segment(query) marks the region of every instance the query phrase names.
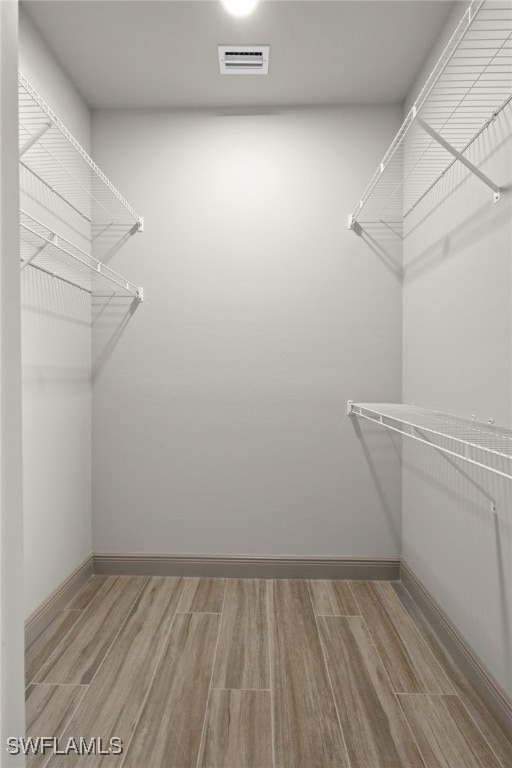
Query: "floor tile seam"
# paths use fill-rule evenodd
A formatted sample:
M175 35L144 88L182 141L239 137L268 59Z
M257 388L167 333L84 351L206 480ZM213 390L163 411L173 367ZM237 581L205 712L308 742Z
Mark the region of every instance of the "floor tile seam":
M108 648L96 671L89 682L88 684L78 683L36 683L36 685L79 685L87 689L83 693L73 711L73 712L61 734L62 737L73 721L74 718L88 693L91 686L96 676L105 662L105 660L126 623L130 614L131 607L127 612L126 616L115 636ZM150 577L147 576L141 588L134 597L133 602L135 602L140 596ZM40 768L44 768L48 763L46 763ZM49 763L50 758L48 758Z
M350 589L355 602L361 613L361 619L375 653L380 666L383 673L388 682L390 691L396 702L402 715L404 722L418 751L421 760L426 768L428 768L426 759L423 755L409 721L403 709L390 677L375 643L366 619L362 612L362 608L357 599L355 592L352 588L352 584L349 584Z
M271 746L272 768L276 768L275 745L275 729L274 725L275 705L274 679L273 670L273 647L271 621L272 621L270 608L271 604L270 594L273 589L274 580L268 580L266 587L267 617L268 662L270 687L271 723ZM272 604L273 606L273 597Z
M482 738L489 748L491 752L495 758L497 763L500 768L508 768L502 762L496 753L491 744L478 724L461 696L457 693L456 695L467 714L470 720L480 734Z
M67 729L70 725L83 700L87 693L87 690L84 690L81 696L78 697L78 700L69 717L66 721L57 737L58 740L62 739ZM49 754L47 759L42 763L41 768L46 768L54 755ZM88 689L88 686L80 686L83 687Z
M102 587L107 581L111 577L107 576L102 583L98 589L96 593L94 593L86 604L81 608L70 608L69 605L77 598L79 593L69 600L65 607L65 610L76 610L83 611L87 609L92 602L97 596ZM98 575L93 573L91 578L93 578ZM88 581L82 586L85 587ZM118 578L117 574L114 579Z
M400 692L400 695L415 695L438 696L457 696L467 712L469 717L479 731L495 757L499 765L503 768L508 768L502 762L494 750L490 742L485 735L470 710L466 702L466 696L459 691L459 686L450 680L455 692L451 694L438 694L420 693L414 694L406 692ZM463 674L451 657L435 631L433 629L433 638L442 652L447 657L447 661L456 666L455 669L459 674ZM401 604L413 621L420 634L422 634L415 618L408 613L407 608L403 601L400 600ZM413 601L413 599L405 586L404 589ZM464 682L470 684L468 680L464 677ZM423 617L423 614L418 605L418 609ZM490 717L495 721L491 713ZM400 599L400 595L396 593L399 599ZM428 620L425 619L429 627ZM447 673L444 674L448 677Z
M31 683L30 686L38 686L43 687L41 686L54 687L72 687L85 688L89 688L90 684L88 683L59 683L43 682L41 683Z
M342 740L346 755L348 768L352 768L352 762L348 751L347 742L338 709L336 698L327 660L323 643L316 616L315 616L312 597L308 580L306 582L309 598L318 638L321 650L324 667L329 684L330 691Z
M417 739L415 735L411 724L403 707L398 694L395 692L393 692L399 708L401 712L405 723L418 750L419 755L426 768L428 768L427 761L421 750Z
M237 692L237 691L260 692L269 692L272 690L269 688L258 688L236 687L227 687L211 686L210 690L215 691Z
M219 643L221 633L222 621L224 617L224 611L228 584L228 580L224 579L224 592L221 613L211 614L208 615L220 615L219 624L217 630L217 635L209 682L208 692L204 714L203 722L196 763L196 768L200 768L200 761L202 761L203 752L205 745L206 728L214 671L216 662Z
M320 617L338 617L351 618L360 617L362 614L338 613L317 613L313 604L313 609L315 616ZM347 579L342 581L346 583L349 589L353 598L353 592L350 586L351 580ZM308 579L308 585L311 597L312 599L311 586L311 582L316 580ZM329 582L336 580L327 580Z
M135 733L148 698L152 689L159 666L168 645L171 633L175 623L178 612L174 610L174 614L169 624L169 628L162 642L162 649L155 662L155 666L145 694L140 705L136 718L134 720L132 731L127 742L126 749L119 768L123 768ZM173 588L178 589L181 585L181 580L180 578ZM181 594L177 604L181 599Z
M90 686L92 685L100 670L103 666L119 636L126 625L130 617L130 613L137 601L141 596L151 577L146 577L139 591L134 596L132 601L127 608L126 615L120 625L102 659L88 684Z
M427 657L431 658L434 662L434 666L440 671L442 676L448 683L451 689L451 692L442 692L446 695L458 695L457 690L433 652L416 623L414 619L400 600L399 597L393 589L393 593L399 601L400 605L406 614L406 615L410 621L415 633L419 640L421 645L424 647L427 652Z
M413 618L399 599L398 595L396 595L401 607L410 621L415 634L421 645L427 652L426 656L434 661L434 667L438 669L441 673L441 677L445 679L452 691L443 691L442 695L458 695L456 689L433 652L430 648ZM365 617L362 612L362 615L373 642L373 635L367 622ZM390 615L386 617L399 635L398 630L394 626ZM361 607L357 601L354 590L351 591L361 611ZM423 693L429 693L427 690L427 692L423 691ZM404 646L407 647L404 642ZM396 692L393 686L393 690Z
M66 639L73 628L80 619L81 615L76 617L76 619L70 626L64 635L55 648L37 670L32 677L30 681L26 683L25 690L32 684L36 684L34 681L38 675L42 672L44 668L50 661L57 652L62 644ZM60 614L60 612L54 617L57 618ZM80 611L78 612L81 614L84 612Z
M117 632L116 633L96 671L87 685L93 684L92 683L118 636L127 621L133 605L140 596L143 590L151 577L146 577L140 589L136 593L133 598L133 602L130 602L126 610L126 614ZM48 665L55 655L61 644L54 651L40 670L40 672ZM62 642L76 625L77 622L74 622ZM81 612L81 616L77 618L78 622L85 614L85 610ZM50 684L55 684L50 681Z

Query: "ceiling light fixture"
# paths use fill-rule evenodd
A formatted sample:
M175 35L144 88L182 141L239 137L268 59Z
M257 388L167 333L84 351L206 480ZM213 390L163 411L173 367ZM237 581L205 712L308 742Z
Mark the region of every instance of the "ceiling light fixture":
M238 17L246 17L253 13L259 2L259 0L221 0L222 3L227 12L233 16Z

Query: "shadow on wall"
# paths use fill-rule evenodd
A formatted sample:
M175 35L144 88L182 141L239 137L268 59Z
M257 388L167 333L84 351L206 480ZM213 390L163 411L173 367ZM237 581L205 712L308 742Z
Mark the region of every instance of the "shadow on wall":
M449 257L454 257L470 244L476 243L488 237L490 230L510 223L511 163L503 162L502 155L509 157L512 151L510 125L512 117L512 106L508 106L501 126L493 124L475 141L466 154L470 160L487 173L501 188L501 200L495 204L491 201L494 193L459 162L455 161L430 191L409 214L404 223L404 242L421 234L423 225L429 225L434 232L439 227L444 235L433 242L429 237L427 247L420 249L416 256L404 265L404 281L411 282L433 269ZM480 204L482 197L475 198L473 192L465 193L473 184L479 184L486 201ZM465 206L446 206L451 200L455 201L464 195ZM500 153L500 159L495 158Z
M504 197L511 193L506 189L502 194L501 204L485 204L450 229L449 233L444 235L422 251L404 266L404 282L411 283L420 278L425 274L434 269L447 259L455 257L469 245L485 240L489 235L489 229L510 223L510 213L509 208L505 203ZM459 187L465 182L460 182Z
M125 331L129 322L140 303L136 298L132 299L118 296L112 296L108 298L92 297L92 322L94 338L92 366L92 382L100 375Z
M416 558L421 557L421 568L431 586L445 571L439 568L439 562L451 562L460 576L452 581L444 579L438 590L439 594L446 594L448 602L456 602L465 612L465 629L474 625L473 586L484 581L494 593L489 598L489 606L494 606L500 621L488 620L493 633L489 639L496 652L503 660L503 679L496 680L506 691L512 688L512 585L510 581L510 555L512 551L512 481L483 469L465 464L430 447L404 439L408 448L404 450L403 470L407 488L412 481L417 489L423 487L430 493L415 494L415 499L435 497L435 505L428 507L432 513L426 518L421 503L412 515L422 517L423 537L436 542L436 554L428 560L416 549ZM489 461L495 470L510 473L510 459L494 455ZM460 537L460 530L473 531L470 539ZM467 540L478 542L473 552L468 549ZM459 595L462 581L464 599ZM454 541L461 542L454 549ZM481 573L485 563L486 573Z
M388 431L378 426L367 426L365 430L355 416L349 419L363 451L372 481L381 505L385 512L388 522L388 529L392 532L394 543L399 553L401 549L401 528L396 526L397 518L396 511L390 504L385 491L385 485L382 481L381 474L387 470L388 462L382 460L384 452L386 458L390 456L390 448L395 455L397 462L401 465L401 458L400 437L396 437Z
M68 285L57 277L40 272L29 265L21 272L22 304L22 311L59 322L64 321L65 324L88 328L90 324L89 294Z
M62 392L80 391L90 381L90 295L54 277L41 272L29 266L21 273L22 304L22 328L23 386L39 393L51 385L65 386Z
M118 224L111 222L109 223L95 223L92 227L92 238L93 254L96 259L107 264L132 236L137 233L137 225Z
M399 282L402 282L403 275L402 258L402 235L400 230L401 224L383 222L366 222L362 225L358 224L355 231L379 259L383 264Z
M460 208L459 220L449 219L441 229L450 233L429 244L412 260L402 267L402 244L424 225L446 210L446 203L457 194L462 194L474 178L470 171L455 160L409 213L403 223L380 221L357 223L354 231L398 280L412 281L434 268L448 256L452 257L464 249L467 244L476 242L488 236L489 228L500 226L509 221L510 215L508 200L512 191L510 181L510 164L499 162L498 171L496 159L489 176L502 187L502 200L496 205L489 205L493 193L480 182L487 196L486 202L477 209ZM512 102L505 107L499 120L490 124L464 154L479 167L492 162L494 158L508 148L511 142L510 121L512 117ZM406 176L402 182L406 192L408 183L414 183L414 176L410 182Z
M26 208L28 213L36 218L41 219L52 229L57 227L68 237L77 240L80 246L82 239L89 239L91 223L91 215L89 209L81 210L70 202L55 193L53 189L44 181L31 173L21 165L20 175L21 209Z

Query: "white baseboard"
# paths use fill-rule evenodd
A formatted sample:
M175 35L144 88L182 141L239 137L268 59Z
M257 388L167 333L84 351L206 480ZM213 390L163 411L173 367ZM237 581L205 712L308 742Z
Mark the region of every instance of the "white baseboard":
M455 662L497 719L504 727L506 733L512 733L512 702L501 688L480 659L432 595L410 568L403 559L401 565L401 582L438 636L443 645L453 658Z
M400 576L400 558L344 558L288 556L253 556L182 554L157 554L135 553L128 554L108 553L96 553L94 557L94 572L105 574L230 577L237 578L300 578L398 580Z

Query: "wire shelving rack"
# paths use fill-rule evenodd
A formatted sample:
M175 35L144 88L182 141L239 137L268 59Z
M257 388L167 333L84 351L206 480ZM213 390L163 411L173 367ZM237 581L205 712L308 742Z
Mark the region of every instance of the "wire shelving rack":
M462 162L491 188L494 201L500 198L500 187L468 160L466 152L475 141L512 99L512 3L508 0L472 0L437 63L349 218L349 228L357 230L358 224L383 222L401 224L454 163Z
M123 230L129 233L143 230L143 221L28 81L20 71L18 77L19 99L19 142L20 166L27 175L45 190L67 215L82 222L81 234L86 233L86 239L92 243L93 239L106 230ZM49 226L22 210L20 220L21 268L30 265L96 295L98 291L113 288L116 295L134 296L142 301L142 290L93 258L91 254L61 236Z
M90 294L99 295L132 297L142 301L143 291L110 268L97 260L89 254L55 232L45 224L20 210L20 251L21 269L30 266L52 276L60 279Z
M375 423L409 438L430 446L443 453L508 479L512 479L512 430L489 423L478 422L433 410L411 405L384 403L355 403L349 400L347 410L349 415L359 417Z

